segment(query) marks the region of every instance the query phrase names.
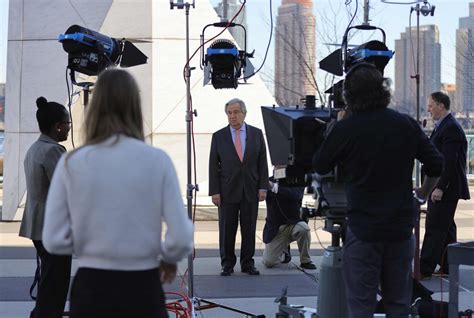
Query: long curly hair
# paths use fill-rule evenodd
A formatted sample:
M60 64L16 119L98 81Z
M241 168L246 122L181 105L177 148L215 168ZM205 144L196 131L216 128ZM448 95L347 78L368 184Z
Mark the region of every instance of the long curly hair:
M349 110L356 113L361 112L372 111L378 109L386 108L390 104L391 98L390 85L390 81L388 78L384 78L382 74L373 64L367 63L360 63L352 67L347 74L343 86L343 97Z

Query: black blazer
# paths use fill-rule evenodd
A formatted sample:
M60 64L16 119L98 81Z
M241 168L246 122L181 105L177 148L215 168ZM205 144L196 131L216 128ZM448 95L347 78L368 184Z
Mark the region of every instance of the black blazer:
M268 189L268 169L266 155L266 146L261 129L246 124L246 143L243 161L241 162L236 152L229 125L213 134L212 138L209 163L209 195L220 194L222 203L239 203L244 195L249 202L253 202L258 201L258 189Z
M266 222L263 231L263 242L266 244L270 243L277 234L281 225L287 224L289 225L296 224L303 220L300 216L300 210L304 193L304 187L279 187L278 192L276 194L269 190L266 197L267 213Z
M443 172L437 185L443 192L443 198L454 200L457 199L468 199L470 198L466 175L466 165L467 143L466 137L462 128L452 115L448 114L441 122L437 128L433 132L430 139L437 148L442 154L444 158L444 167Z

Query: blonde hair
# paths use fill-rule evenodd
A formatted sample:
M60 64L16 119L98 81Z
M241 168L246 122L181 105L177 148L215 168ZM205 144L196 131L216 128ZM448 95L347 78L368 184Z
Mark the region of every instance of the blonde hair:
M84 145L96 144L101 142L116 134L123 134L127 136L144 141L143 120L139 90L137 83L131 74L122 69L115 68L111 68L106 70L99 75L93 91L93 95L90 103L87 107L86 112L84 131Z

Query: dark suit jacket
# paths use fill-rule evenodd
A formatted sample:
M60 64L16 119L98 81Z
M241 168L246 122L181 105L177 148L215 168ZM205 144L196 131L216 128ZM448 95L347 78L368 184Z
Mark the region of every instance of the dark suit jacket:
M222 203L239 203L244 195L249 202L253 202L258 201L258 189L268 189L268 169L266 155L266 146L261 129L246 124L246 145L242 163L237 154L232 138L230 127L228 126L214 133L212 137L209 164L209 195L220 194Z
M444 158L444 169L439 181L437 187L443 190L443 199L453 200L460 199L470 199L466 175L466 164L467 142L463 129L452 115L448 114L441 122L431 136L430 139L437 148L442 154Z
M296 187L292 188L288 187L279 187L278 192L274 193L269 190L266 197L267 211L266 223L265 223L263 231L263 243L269 244L278 233L280 226L286 224L293 225L303 220L300 217L300 210L304 193L304 187Z

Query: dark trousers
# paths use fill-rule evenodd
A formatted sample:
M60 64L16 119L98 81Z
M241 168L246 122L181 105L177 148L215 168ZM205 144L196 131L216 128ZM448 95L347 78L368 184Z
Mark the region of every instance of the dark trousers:
M87 268L79 268L73 282L71 293L71 300L70 304L71 318L163 318L168 316L165 306L165 300L160 278L159 270L155 269L142 271L128 271L106 270Z
M37 297L35 307L31 313L30 317L35 318L58 318L63 317L63 314L68 292L71 272L71 256L57 255L53 255L46 251L41 241L35 239L33 242L40 260L40 278L38 284Z
M425 233L422 246L420 260L420 272L424 275L431 275L438 264L441 266L444 273L448 273L447 250L447 245L456 242L457 238L456 231L457 229L454 220L454 216L458 201L456 200L433 202L429 199L425 227Z
M221 267L233 268L236 263L235 246L235 242L238 225L240 218L241 238L241 246L240 261L241 269L247 269L254 266L255 242L257 214L258 214L258 201L254 202L248 202L244 197L240 203L222 203L218 210L219 218L219 240L221 263Z
M343 268L349 311L349 317L358 318L364 318L373 317L377 300L377 291L380 284L387 317L408 317L412 293L411 263L414 256L414 237L403 241L387 242L368 242L357 239L348 226L344 248L344 263Z

